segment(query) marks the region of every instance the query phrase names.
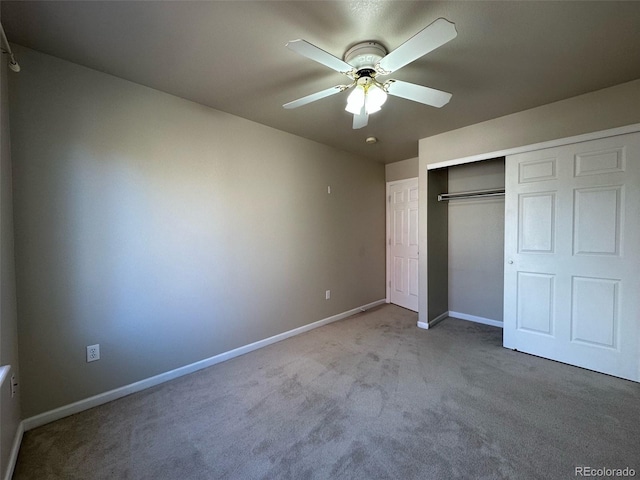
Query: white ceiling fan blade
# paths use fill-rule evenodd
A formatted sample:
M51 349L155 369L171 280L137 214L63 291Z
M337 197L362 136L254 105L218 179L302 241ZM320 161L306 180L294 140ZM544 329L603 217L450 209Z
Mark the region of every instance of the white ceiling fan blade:
M439 108L447 104L452 97L451 93L446 92L423 86L397 80L391 80L386 83L388 94L400 97L417 102Z
M312 44L302 39L299 39L288 42L286 46L293 51L299 54L326 66L340 73L347 74L353 70L352 66L340 59Z
M364 111L364 106L360 114L356 115L353 116L353 129L359 129L364 127L368 125L368 119L369 115Z
M376 66L382 72L389 73L393 72L443 45L457 36L457 32L454 24L443 18L439 18L383 58Z
M322 91L314 93L293 101L287 103L282 106L286 109L293 109L321 99L341 92L345 90L349 86L341 85L331 87Z

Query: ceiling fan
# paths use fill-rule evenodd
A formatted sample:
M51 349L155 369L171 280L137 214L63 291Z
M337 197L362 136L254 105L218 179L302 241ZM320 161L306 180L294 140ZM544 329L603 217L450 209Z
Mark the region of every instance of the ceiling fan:
M380 110L386 99L388 94L439 108L448 103L452 95L446 92L423 86L393 79L380 82L377 77L388 75L441 46L457 36L455 24L443 18L439 18L390 53L379 43L373 41L361 42L347 50L342 60L306 41L301 39L290 41L285 46L299 54L326 66L349 77L353 82L345 85L337 85L282 105L287 109L292 109L353 88L348 98L345 110L353 114L353 130L367 126L369 115Z

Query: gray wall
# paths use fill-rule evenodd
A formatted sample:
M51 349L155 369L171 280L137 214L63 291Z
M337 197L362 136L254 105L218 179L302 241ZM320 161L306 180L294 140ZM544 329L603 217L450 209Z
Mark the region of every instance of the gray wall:
M18 357L17 320L16 309L13 231L12 200L12 183L8 89L7 75L16 76L14 72L8 72L6 56L3 55L0 61L1 66L0 79L0 125L1 129L0 136L0 365L12 365L11 373L15 374L17 381L21 385ZM0 475L3 479L13 443L20 421L20 386L15 397L11 398L10 377L3 384L0 394Z
M448 273L447 269L448 253L448 211L446 203L437 201L437 196L447 191L448 179L448 172L446 168L428 175L427 195L423 195L424 191L419 194L427 197L428 211L427 234L427 260L428 266L426 283L428 287L427 298L428 321L431 322L448 309ZM421 254L419 261L423 258Z
M20 47L21 75L11 83L12 152L14 161L15 227L20 349L23 384L23 413L27 417L275 335L385 297L385 166L337 150L135 84ZM100 343L102 360L85 363L85 345ZM326 289L331 289L331 300L325 301Z
M627 83L539 107L419 140L420 230L420 263L419 268L421 285L430 276L434 278L448 274L448 267L437 271L429 271L429 258L432 252L422 253L428 250L427 230L429 203L427 192L430 174L427 170L427 166L435 163L517 147L636 123L640 123L640 79ZM432 300L421 299L419 317L419 321L424 323L444 312L428 310L427 304L441 303L442 298ZM430 295L429 289L421 286L421 294Z
M503 261L504 255L504 197L489 197L483 198L452 200L448 204L448 310L498 321L503 321L504 271ZM504 188L504 158L490 160L448 168L448 192L452 193L499 188Z
M386 181L390 182L418 177L419 171L418 172L419 164L419 157L409 159L384 165L385 166L385 171Z

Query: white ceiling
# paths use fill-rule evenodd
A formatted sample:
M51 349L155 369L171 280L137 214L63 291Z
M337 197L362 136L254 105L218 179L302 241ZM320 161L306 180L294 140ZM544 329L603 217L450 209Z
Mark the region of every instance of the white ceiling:
M419 139L471 124L640 78L640 1L487 2L330 1L218 1L190 2L128 1L16 2L3 0L1 19L10 41L257 122L387 163L417 156ZM347 92L292 110L284 110L281 104L344 82L347 78L285 48L286 41L302 38L341 58L348 47L363 40L376 40L391 51L440 16L456 24L458 38L395 73L391 77L451 92L454 98L441 110L391 96L381 111L371 116L367 127L357 131L351 128L352 116L344 111ZM366 145L364 139L372 134L380 139L377 145Z

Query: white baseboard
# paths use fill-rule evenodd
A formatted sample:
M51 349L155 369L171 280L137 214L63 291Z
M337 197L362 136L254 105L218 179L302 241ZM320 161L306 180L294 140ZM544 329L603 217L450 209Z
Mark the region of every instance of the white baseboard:
M131 384L84 399L26 419L22 422L24 431L30 430L54 421L114 400L200 370L289 338L367 310L386 303L385 298L312 323L214 356Z
M11 480L13 476L14 471L18 455L22 439L24 432L24 422L19 422L17 430L14 439L8 462L5 473L4 480Z
M428 328L434 327L437 324L449 316L449 313L450 312L446 311L444 312L428 322Z
M449 312L447 311L439 315L430 321L426 322L427 323L418 321L417 326L422 329L428 329L432 327L449 316Z
M474 322L492 326L496 327L503 328L503 322L473 315L466 314L458 312L450 311L448 316L455 318Z

